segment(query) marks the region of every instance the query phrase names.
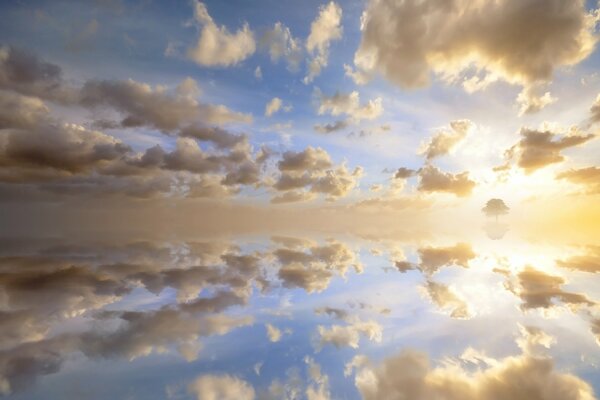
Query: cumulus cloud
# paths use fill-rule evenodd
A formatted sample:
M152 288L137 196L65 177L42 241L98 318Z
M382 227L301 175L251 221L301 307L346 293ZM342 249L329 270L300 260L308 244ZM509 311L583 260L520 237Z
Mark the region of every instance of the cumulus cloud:
M351 121L358 122L363 119L371 120L377 118L382 115L383 111L382 99L379 97L369 101L361 107L359 94L356 90L349 93L343 93L337 92L332 96L325 96L320 90L316 89L315 92L316 97L319 102L318 115L328 114L335 116L346 115Z
M201 337L225 334L239 327L254 323L250 316L229 316L224 313L228 308L246 305L254 283L260 280L259 258L254 254L240 254L237 246L218 242L202 242L186 244L178 255L174 248L141 242L116 246L68 244L39 249L35 246L18 256L0 257L0 296L3 308L0 315L3 328L0 334L0 388L5 395L31 385L36 377L57 372L69 354L78 351L90 358L104 358L121 357L132 359L156 352L167 352L174 348L187 360L195 359L202 347ZM125 298L134 287L142 287L157 295L168 286L176 290L178 302L149 310L110 311L102 308ZM71 319L82 316L92 327L68 333L57 333L54 328ZM200 291L207 287L213 295L199 297Z
M497 167L496 170L500 170L508 168L513 160L517 159L517 165L529 174L547 166L564 161L565 157L561 153L562 150L581 145L596 137L592 134L585 134L581 133L576 129L571 130L569 134L561 136L549 130L535 130L526 128L522 128L520 132L521 140L505 152L505 156L507 160L507 164L501 167Z
M334 274L345 275L350 266L357 272L362 272L362 267L354 251L344 244L336 241L332 241L323 245L305 245L308 247L292 248L285 247L275 250L273 254L281 266L278 272L278 276L282 281L284 286L289 288L300 287L309 293L322 291L328 287L330 281Z
M48 107L41 99L0 90L0 139L0 180L20 191L16 185L29 184L32 188L61 196L78 195L82 196L115 195L140 197L169 196L179 191L180 195L194 197L226 197L238 193L240 185L258 185L261 179L262 164L266 159L266 153L262 150L255 154L245 135L232 133L222 128L196 124L180 127L186 120L194 119L202 113L197 102L187 95L196 91L196 81L185 79L172 96L158 89L154 90L136 82L88 82L81 91L81 103L93 107L105 103L130 115L123 120L166 129L179 129L174 151L167 152L159 144L138 154L120 140L105 133L62 121L51 116ZM206 150L200 147L198 141L213 145Z
M2 46L0 49L0 89L11 90L24 95L38 97L47 100L51 100L67 104L73 102L75 97L75 92L67 87L62 77L62 71L60 67L54 64L42 60L35 55L14 47Z
M270 324L266 324L265 326L266 328L268 340L272 342L277 342L281 340L282 335L282 331L276 327Z
M426 284L423 286L424 292L436 306L443 310L447 310L452 318L463 319L467 319L472 316L467 303L456 294L455 291L446 285L429 280L427 280Z
M595 303L582 294L575 293L563 290L561 286L566 283L565 279L559 276L551 275L527 266L524 270L518 273L517 278L517 282L508 281L505 285L507 289L520 297L522 301L521 308L524 310L539 308L548 310L557 306L556 300L573 309L583 306L593 306Z
M470 120L457 120L451 122L449 129L447 128L440 129L429 141L423 148L422 153L428 161L434 158L448 154L459 142L463 140L474 125Z
M0 131L0 152L4 171L0 176L6 179L24 180L37 177L48 178L83 172L121 158L130 151L129 146L111 136L96 131L92 131L78 125L62 123L58 121L45 120L39 121L29 129ZM55 175L47 175L53 171Z
M586 188L588 192L593 194L600 193L600 168L596 167L586 167L588 168L573 169L559 173L556 178L563 179L576 184L581 185Z
M321 73L322 69L326 67L328 63L330 42L340 40L342 36L341 17L342 19L342 8L336 3L331 0L328 4L320 7L318 15L311 25L310 33L306 41L306 49L312 57L309 61L308 72L303 82L307 84L313 81L315 77Z
M337 348L348 347L356 349L359 347L360 336L364 336L371 341L377 342L381 342L382 338L382 326L374 320L365 321L357 320L345 325L334 325L327 327L320 325L317 328L315 339L315 347L318 352L326 345L331 344Z
M222 375L206 374L198 377L188 385L188 391L199 400L253 400L256 398L254 389L249 383L237 377L226 374Z
M563 268L572 270L592 273L596 273L600 272L600 246L589 246L583 254L574 255L564 259L557 260L557 265Z
M385 359L380 365L373 365L363 361L355 377L356 386L365 400L385 399L402 399L423 400L437 398L452 400L468 400L489 399L500 400L523 399L568 400L595 400L593 390L589 384L574 375L557 371L551 358L535 356L527 353L516 356L511 356L496 360L485 356L484 366L473 372L459 365L442 365L435 367L431 366L426 354L411 350L405 350L399 354Z
M402 273L412 269L418 269L423 273L429 276L436 273L443 267L453 265L468 268L470 260L474 259L476 255L470 244L460 242L453 246L443 247L422 247L417 250L419 257L419 263L415 264L405 261L397 261L396 266Z
M297 201L312 199L316 195L321 194L325 195L327 200L332 201L345 196L357 185L362 173L362 168L358 167L350 172L344 164L335 166L327 152L323 149L310 146L300 152L286 151L277 165L280 173L272 188L279 192L284 192L272 198L272 202Z
M13 92L4 91L0 91L0 130L9 128L20 129L25 129L34 127L41 120L49 115L49 109L43 101L36 97L23 96Z
M543 91L544 86L536 85L526 87L518 94L517 101L520 107L519 114L522 115L535 113L546 107L548 105L555 103L558 99L552 96L549 91Z
M200 65L213 67L218 66L232 66L237 64L251 56L256 51L256 45L253 33L246 22L236 33L232 33L224 26L218 26L209 14L205 4L197 0L194 5L194 19L200 28L200 34L197 43L192 47L188 48L187 53L188 58Z
M250 115L232 111L222 105L205 104L198 101L199 91L196 81L191 78L185 78L174 93L170 93L163 87L155 87L132 80L122 81L89 81L81 88L80 99L81 104L88 107L108 107L125 116L119 124L123 127L129 127L150 126L168 132L193 124L199 123L220 125L233 122L248 123L253 120Z
M404 89L428 86L432 73L447 81L462 81L468 91L482 89L494 81L501 80L528 88L539 83L549 82L557 68L574 65L587 57L594 49L597 40L594 32L598 17L594 10L587 12L584 1L552 0L551 5L533 0L522 1L514 0L500 2L483 0L473 4L466 0L456 1L442 6L435 0L428 0L415 4L408 1L370 0L362 17L362 39L353 59L357 71L348 68L347 73L355 78L359 84L378 73ZM531 112L553 100L545 94L535 102L528 101L523 110ZM521 100L532 100L527 89Z
M301 41L299 38L294 38L289 28L280 22L277 22L272 29L267 30L262 36L260 41L261 45L267 48L272 62L277 62L282 58L286 61L288 70L292 72L298 72L303 55L303 49Z
M424 192L441 192L450 193L460 197L464 197L469 196L476 185L474 181L469 178L469 173L465 172L454 174L448 172L444 172L432 165L427 165L419 170L419 177L418 190Z
M265 109L265 116L269 117L280 110L282 107L283 102L282 102L281 98L275 97L272 99L266 104Z

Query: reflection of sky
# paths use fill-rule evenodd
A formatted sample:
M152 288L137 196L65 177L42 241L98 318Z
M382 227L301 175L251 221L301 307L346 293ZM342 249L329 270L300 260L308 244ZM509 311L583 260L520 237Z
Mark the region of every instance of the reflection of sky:
M586 295L592 301L599 287L590 274L557 267L555 261L572 254L581 254L582 248L571 246L560 248L517 240L493 241L484 237L468 244L472 251L465 267L452 265L456 242L430 240L421 244L357 239L335 242L315 238L294 249L310 255L309 247L325 248L334 242L341 245L328 262L322 263L326 256L303 261L312 271L336 268L330 282L310 293L277 275L287 265L273 255L287 245L267 237L241 238L234 241L236 247L216 246L193 247L184 241L135 245L65 247L46 252L42 247L28 253L29 267L39 273L60 265L79 265L93 273L108 267L109 274L132 265L147 265L139 270L155 276L171 268L193 268L199 260L220 265L225 271L238 268L218 260L221 254L256 255L260 266L246 282L254 286L250 293L244 283L238 287L240 296L248 295L246 305L227 306L221 311L201 315L226 315L231 318L254 317L251 323L208 334L193 340L202 344L197 359L186 360L178 351L178 327L165 327L166 342L156 336L147 343L151 349L132 360L107 348L105 355L84 355L86 343L60 353L63 363L54 369L20 370L18 374L38 376L10 397L15 399L114 398L192 398L187 388L197 377L228 374L252 386L260 398L265 396L275 380L290 386L295 373L300 377L301 399L308 387L320 387L310 376L306 356L311 357L327 378L324 390L333 398L361 398L353 382L360 369L346 376L343 367L357 355L363 355L376 364L409 348L426 353L433 365L444 369L451 365L474 374L491 366L470 364L460 358L469 348L501 363L505 357L517 356L525 351L519 348L522 327L536 327L554 338L554 342L535 357L552 357L557 373L572 373L599 389L600 383L594 377L597 371L598 348L590 329L596 305L584 305L570 310L560 298L553 298L551 307L523 310L522 290L508 291L507 280L516 278L527 264L548 275L565 277L567 283L559 287L561 291ZM151 293L132 276L120 275L121 282L134 289L126 294L109 298L89 299L89 307L75 315L55 316L61 313L50 304L30 306L38 318L48 322L52 328L33 341L97 330L107 337L118 333L119 320L99 318L101 310L153 312L165 307L175 308L200 296L206 299L231 288L221 282L209 285L187 300L178 298L177 284L162 283L163 289ZM381 341L358 328L356 341L346 334L327 342L322 334L336 326L346 332L369 320L381 329ZM15 269L9 255L21 253L26 246L4 250L2 272L12 274L28 274L26 269ZM18 288L3 277L3 289L9 294L3 310L26 313L26 308L11 308L11 296L19 296ZM3 338L5 357L18 355L20 345L32 338ZM436 262L439 271L430 273L422 260L424 249L445 253ZM445 286L453 295L435 300L426 289L427 281ZM61 284L71 285L75 282L58 278L54 285L40 286L38 292L61 290ZM356 258L364 267L362 274L349 267L343 277L338 273ZM86 299L65 296L60 304L66 309ZM267 323L279 330L280 336L276 342L270 341L267 334ZM402 273L394 266L396 261L407 261L416 268ZM66 264L50 264L40 269L43 254L54 260L68 260ZM26 379L3 365L4 379ZM468 307L468 316L451 317L458 304ZM102 280L92 283L91 296L100 295L103 285ZM269 281L269 289L258 290L257 281ZM337 315L316 312L325 307L336 309ZM134 341L143 338L147 331L140 331ZM507 276L493 269L508 269ZM54 315L43 314L53 308ZM153 266L156 262L163 264L157 269ZM121 330L128 324L121 321Z

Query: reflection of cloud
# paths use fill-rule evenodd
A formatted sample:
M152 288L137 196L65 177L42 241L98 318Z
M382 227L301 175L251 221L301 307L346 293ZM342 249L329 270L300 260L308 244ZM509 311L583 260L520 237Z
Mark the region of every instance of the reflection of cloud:
M75 351L79 342L77 338L63 335L52 339L24 343L11 349L0 351L0 395L8 395L12 393L32 386L37 377L58 372L66 358L66 354Z
M360 336L364 336L371 341L378 342L382 341L382 326L375 321L371 320L367 321L356 320L346 325L333 325L328 328L320 325L317 328L317 334L315 338L315 346L317 351L320 351L325 345L330 344L335 346L336 348L349 347L356 349L359 347Z
M600 319L594 319L591 324L591 331L594 335L596 339L596 341L600 346Z
M419 259L419 263L415 264L405 261L397 261L396 266L401 272L405 272L409 270L417 268L426 275L430 275L436 273L442 266L456 265L465 268L469 268L469 261L477 256L476 255L469 244L465 243L457 243L456 245L448 247L424 247L418 249Z
M510 282L506 284L508 289L512 291L520 297L523 302L521 306L523 310L539 308L548 309L552 308L556 306L554 299L570 307L575 308L582 305L590 306L595 304L584 295L572 292L564 291L561 287L566 281L561 277L547 274L528 266L516 276L519 278L517 286Z
M505 400L528 399L563 400L591 400L595 399L591 385L573 375L556 371L552 358L530 354L525 347L521 355L497 359L475 354L472 349L462 360L476 363L481 367L473 373L454 362L432 367L426 354L412 350L406 350L394 356L387 358L379 365L373 365L364 359L356 359L348 366L357 368L355 383L364 400L387 399L400 399L423 400L435 399L456 400L478 400L482 399ZM539 338L523 339L539 342L540 332L533 332ZM532 336L527 331L525 336Z
M150 354L154 351L163 352L172 344L176 344L180 353L186 360L191 361L195 360L200 349L199 338L203 336L222 335L227 333L235 328L248 325L254 321L251 317L234 318L224 315L211 315L195 318L194 314L166 308L155 312L126 312L118 317L126 323L114 332L106 334L88 333L83 335L83 352L90 357L124 357L130 360Z
M434 304L443 309L449 309L451 318L463 319L467 319L471 317L471 314L468 307L468 304L455 293L451 288L446 285L434 282L435 281L428 280L424 286L424 291Z
M255 392L253 388L248 382L236 377L228 375L218 375L206 374L198 377L188 385L188 391L195 396L199 400L255 400Z
M274 251L273 253L281 265L281 267L278 272L278 277L283 281L283 285L290 288L297 287L303 288L308 292L319 292L327 288L331 278L336 272L343 277L351 265L357 273L362 271L362 266L358 261L355 254L349 247L342 243L336 241L332 241L327 244L321 246L315 245L311 246L306 249L299 249L281 248Z
M0 389L7 393L29 385L38 376L57 372L66 356L78 350L90 358L122 357L132 359L156 352L165 352L175 347L186 360L194 360L202 346L201 337L223 335L239 327L253 324L253 318L248 316L230 316L223 313L231 307L246 305L253 289L254 281L261 288L259 259L255 253L241 254L236 246L220 242L193 242L184 246L165 247L145 242L116 246L62 245L39 249L33 246L20 255L0 257L0 322L3 328L0 332ZM137 286L158 294L168 286L177 290L177 303L148 311L100 311L103 307L124 299ZM87 321L91 326L74 333L56 333L54 328L70 320ZM204 289L210 290L211 295L198 297Z
M282 335L282 334L281 330L274 326L270 324L265 324L268 339L272 342L277 342L281 339Z
M584 254L572 256L568 258L561 260L557 260L557 265L563 268L580 271L592 273L600 272L600 246L590 246Z

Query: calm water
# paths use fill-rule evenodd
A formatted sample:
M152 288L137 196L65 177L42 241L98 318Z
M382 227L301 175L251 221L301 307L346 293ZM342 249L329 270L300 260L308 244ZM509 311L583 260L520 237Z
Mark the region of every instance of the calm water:
M2 240L0 264L0 391L15 399L330 399L592 399L600 388L599 361L600 320L596 319L599 291L600 249L589 244L526 240L499 223L465 238L434 235L408 239L386 235L314 234L278 235L262 234L220 237L172 237L162 240L138 238L110 239L110 235L92 238L6 238Z

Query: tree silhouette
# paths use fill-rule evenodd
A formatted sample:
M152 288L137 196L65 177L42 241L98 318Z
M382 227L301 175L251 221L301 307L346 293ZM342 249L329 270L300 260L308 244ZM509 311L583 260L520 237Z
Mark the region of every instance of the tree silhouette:
M497 222L499 214L500 215L508 214L509 208L502 199L493 198L488 201L485 206L482 210L488 217L495 217Z

